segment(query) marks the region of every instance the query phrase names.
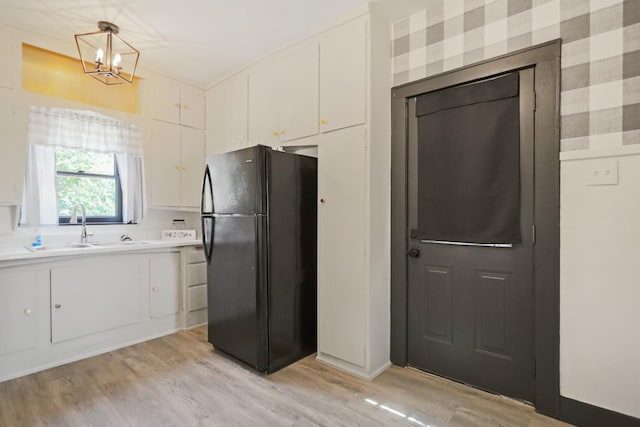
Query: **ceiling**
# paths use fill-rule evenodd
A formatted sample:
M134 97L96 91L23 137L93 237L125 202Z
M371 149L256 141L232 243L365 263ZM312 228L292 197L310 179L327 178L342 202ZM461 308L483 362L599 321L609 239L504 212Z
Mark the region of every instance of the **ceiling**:
M97 31L97 22L103 19L120 26L120 35L141 52L140 66L204 87L213 83L232 72L286 45L301 39L337 22L340 18L366 6L369 0L193 0L171 1L146 0L0 0L0 23L72 43L74 33ZM390 22L424 8L425 0L373 0Z

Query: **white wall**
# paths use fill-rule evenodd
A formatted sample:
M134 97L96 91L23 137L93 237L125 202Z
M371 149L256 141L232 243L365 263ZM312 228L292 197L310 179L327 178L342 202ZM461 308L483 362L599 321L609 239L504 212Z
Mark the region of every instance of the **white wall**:
M599 158L564 160L561 167L561 384L561 395L640 418L640 280L640 167L640 152L633 155ZM586 179L599 167L605 167L611 162L617 162L619 169L619 185L587 186Z

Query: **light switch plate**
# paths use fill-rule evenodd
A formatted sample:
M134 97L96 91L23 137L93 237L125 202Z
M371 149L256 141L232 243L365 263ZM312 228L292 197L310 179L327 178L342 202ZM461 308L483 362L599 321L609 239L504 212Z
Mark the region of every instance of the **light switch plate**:
M585 184L588 186L614 185L618 185L618 161L610 159L602 159L588 162L585 166Z

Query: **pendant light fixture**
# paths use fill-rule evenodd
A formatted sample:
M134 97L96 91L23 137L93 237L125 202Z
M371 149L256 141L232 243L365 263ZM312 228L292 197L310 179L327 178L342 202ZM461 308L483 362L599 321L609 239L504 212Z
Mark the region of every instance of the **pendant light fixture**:
M119 27L109 22L99 20L98 27L100 31L74 35L83 68L85 74L107 85L127 83L132 84L140 54L140 52L119 36Z

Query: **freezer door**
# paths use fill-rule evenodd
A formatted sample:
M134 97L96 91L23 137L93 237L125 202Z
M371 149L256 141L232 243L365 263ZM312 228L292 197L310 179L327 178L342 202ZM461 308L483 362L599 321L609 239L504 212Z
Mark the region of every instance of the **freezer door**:
M266 197L264 173L265 165L265 146L256 146L250 148L222 154L207 158L207 162L211 177L213 200L213 213L220 214L264 214L266 210Z
M213 242L211 256L208 266L208 333L209 341L215 348L243 361L260 371L265 371L267 362L266 309L266 293L264 253L266 219L261 216L222 216L212 218L212 238Z

